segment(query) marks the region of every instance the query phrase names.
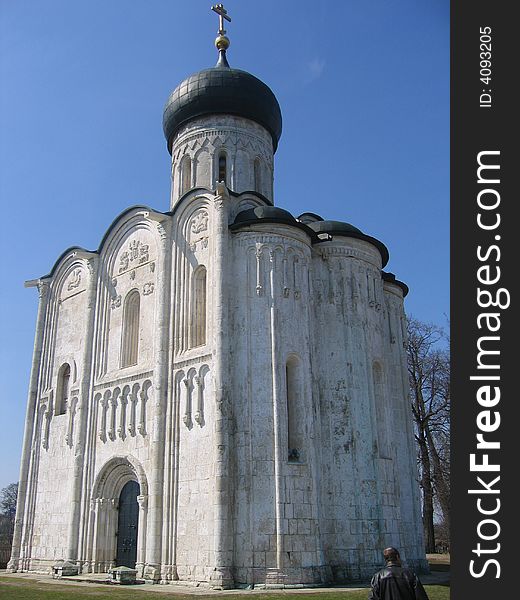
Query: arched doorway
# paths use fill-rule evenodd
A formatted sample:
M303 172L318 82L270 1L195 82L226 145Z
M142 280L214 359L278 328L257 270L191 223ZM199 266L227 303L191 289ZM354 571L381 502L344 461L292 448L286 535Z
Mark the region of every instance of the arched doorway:
M146 558L146 538L148 505L148 484L143 468L133 456L115 456L106 462L100 470L93 486L90 508L88 530L89 537L87 554L89 558L86 568L89 572L107 572L115 566L126 566L137 569L138 577L142 577Z
M119 496L116 559L116 566L124 566L134 569L136 564L137 560L138 523L139 517L139 507L137 498L140 492L139 485L136 481L128 481L123 487Z

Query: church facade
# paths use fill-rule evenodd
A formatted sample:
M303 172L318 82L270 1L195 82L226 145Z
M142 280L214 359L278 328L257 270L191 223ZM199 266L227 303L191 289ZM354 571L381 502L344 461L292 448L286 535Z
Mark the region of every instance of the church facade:
M39 289L39 304L22 459L16 527L9 570L49 572L57 561L72 561L82 573L103 572L118 564L137 568L138 576L155 581L204 583L220 589L243 584L315 584L365 578L380 564L382 547L397 545L407 563L420 568L425 561L406 366L405 285L383 270L389 258L386 246L348 223L326 220L313 212L295 216L273 204L274 155L281 133L281 112L273 92L252 74L229 67L225 54L229 44L221 23L218 65L190 76L173 91L164 110L164 130L172 161L171 204L165 213L143 206L130 207L113 222L95 252L73 247L63 253L48 275L27 283Z

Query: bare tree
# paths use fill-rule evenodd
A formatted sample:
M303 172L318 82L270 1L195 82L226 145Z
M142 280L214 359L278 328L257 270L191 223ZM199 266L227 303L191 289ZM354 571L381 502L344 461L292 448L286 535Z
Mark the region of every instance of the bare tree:
M436 547L434 528L435 521L442 523L445 531L449 531L450 495L449 477L450 473L449 451L450 445L450 368L448 341L442 328L410 318L408 322L408 367L412 410L414 419L422 493L423 524L427 552L435 552Z
M0 513L4 518L4 524L7 524L6 531L1 533L4 533L8 544L11 545L14 528L16 509L18 490L18 483L11 483L0 491Z

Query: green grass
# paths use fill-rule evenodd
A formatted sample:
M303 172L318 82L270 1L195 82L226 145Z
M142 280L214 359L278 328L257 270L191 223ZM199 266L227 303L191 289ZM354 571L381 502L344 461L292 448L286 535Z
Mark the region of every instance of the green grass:
M288 600L367 600L368 590L351 590L345 589L329 592L307 593L279 591L269 593L247 592L240 594L228 594L224 592L213 594L183 594L168 590L168 593L143 590L136 586L131 588L125 587L111 587L93 584L82 585L76 584L48 583L31 579L6 576L1 575L0 580L0 600L149 600L238 600L248 595L255 600L275 600L281 596L289 596ZM449 600L450 596L449 586L427 585L426 589L430 600Z

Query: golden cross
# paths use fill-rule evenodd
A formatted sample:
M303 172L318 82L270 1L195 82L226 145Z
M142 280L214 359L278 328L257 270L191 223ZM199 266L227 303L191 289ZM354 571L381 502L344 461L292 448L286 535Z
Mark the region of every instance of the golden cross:
M218 33L221 35L225 35L226 31L224 28L224 19L231 23L231 18L227 14L227 12L222 3L214 5L210 8L219 15L219 29Z

